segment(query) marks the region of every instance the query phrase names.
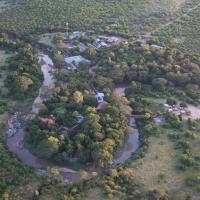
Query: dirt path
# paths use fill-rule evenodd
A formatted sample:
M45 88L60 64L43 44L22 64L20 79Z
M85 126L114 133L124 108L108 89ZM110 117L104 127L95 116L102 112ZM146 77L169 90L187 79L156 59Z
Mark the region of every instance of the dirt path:
M44 79L42 87L40 88L38 96L36 98L33 103L32 108L32 114L34 115L38 114L40 109L40 105L42 104L45 99L43 98L46 96L50 96L51 92L50 88L54 86L55 80L52 74L53 72L53 65L54 65L51 59L48 55L42 54L40 54L39 57L39 62L41 66L41 68L43 75Z

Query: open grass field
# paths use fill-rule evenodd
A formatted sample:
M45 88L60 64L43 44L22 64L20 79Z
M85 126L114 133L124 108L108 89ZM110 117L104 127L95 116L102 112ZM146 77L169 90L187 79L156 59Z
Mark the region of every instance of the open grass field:
M131 167L135 175L136 180L144 186L147 191L151 189L161 189L159 190L165 189L170 191L170 199L177 200L181 200L186 198L188 194L193 194L193 198L199 197L199 192L195 188L186 186L185 182L186 178L190 177L193 174L198 172L198 167L191 168L183 171L177 169L177 165L179 156L180 156L181 152L180 150L176 148L176 143L167 136L169 134L165 134L170 130L166 131L165 129L165 133L155 137L151 137L149 142L150 142L149 148L144 158L140 159L136 161L132 162ZM190 140L192 148L191 149L191 153L194 157L198 156L200 140L199 136L194 140Z
M154 98L148 97L150 98L145 98L149 103L150 101L150 105L148 106L151 111L155 112L155 113L159 111L163 111L163 105L166 101L166 99L162 98L164 99L160 98Z
M173 144L168 138L164 136L159 136L161 137L152 137L150 140L150 146L148 151L144 158L135 162L133 162L131 166L133 169L137 180L141 182L147 189L156 187L159 188L165 187L169 187L172 189L177 188L175 187L180 187L181 183L181 174L176 172L174 169L175 168L176 160L176 151L174 151ZM162 180L164 181L159 181L159 175L162 174L166 177Z

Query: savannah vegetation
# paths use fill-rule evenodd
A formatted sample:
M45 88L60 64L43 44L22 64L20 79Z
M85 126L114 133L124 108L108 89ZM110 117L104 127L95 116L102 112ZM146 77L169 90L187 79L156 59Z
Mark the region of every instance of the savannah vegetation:
M164 28L154 35L158 36L160 41L162 41L170 46L175 46L179 48L181 50L190 54L192 54L198 57L199 57L199 34L200 30L199 29L200 11L200 7L199 3L198 1L192 5L195 9L191 11L188 15L184 16L180 19L176 21L172 24L169 26ZM195 6L199 5L198 7L195 7Z
M154 0L149 1L145 0L140 1L136 0L120 1L120 2L100 0L100 1L89 0L79 1L78 0L72 1L67 0L67 1L62 0L56 1L51 0L45 1L18 0L16 5L15 1L11 1L15 6L9 8L4 10L0 13L0 23L1 29L10 31L21 34L24 34L36 31L56 29L55 28L61 29L65 28L65 23L69 22L71 29L86 29L105 30L109 32L115 32L124 35L133 35L132 31L137 34L138 31L146 31L156 28L158 24L166 22L167 19L172 19L183 12L182 7L187 3L183 0L168 0L165 2L160 2L158 3ZM195 5L195 0L191 0L189 7ZM118 23L117 27L111 25Z
M42 80L41 72L37 63L37 54L31 46L19 41L13 44L6 35L0 35L0 85L1 89L0 98L0 192L0 199L6 200L11 199L40 199L83 200L100 199L127 200L131 199L152 200L158 199L189 200L200 196L199 168L200 164L199 153L199 120L190 120L185 121L180 117L164 111L162 105L167 97L174 97L167 100L177 99L185 103L199 104L199 42L198 38L199 30L199 6L191 12L191 13L170 25L156 32L148 44L157 43L164 47L171 47L160 50L151 49L149 45L142 46L138 43L105 49L96 52L92 49L88 49L83 55L92 61L91 66L82 64L76 72L66 72L60 64L60 57L56 52L53 56L57 64L56 77L59 81L53 91L53 98L44 103L42 112L29 124L27 131L30 133L26 139L30 149L39 156L60 163L68 163L73 156L78 157L78 161L83 163L93 162L104 167L111 161L116 151L122 144L126 135L130 132L125 114L129 113L145 115L145 118L136 122L139 130L141 147L128 161L115 169L110 170L104 175L93 180L72 184L64 183L57 181L52 177L37 177L32 169L26 166L15 156L8 151L4 140L5 124L8 112L13 112L17 105L31 105L30 99L36 94ZM183 1L185 0L160 2L142 0L113 2L100 0L96 3L92 0L86 1L31 1L21 0L17 1L0 1L0 28L9 31L25 36L29 39L37 38L37 32L44 32L65 29L65 22L69 22L71 30L86 30L90 29L127 36L134 40L137 35L156 29L159 25L180 16L189 9L198 4L197 0ZM105 93L105 99L110 105L104 110L96 112L97 103L94 94L90 90L91 86ZM119 85L126 85L124 103L129 105L123 110L119 105L120 100L113 96L112 90ZM76 117L81 113L85 118L79 127L78 134L70 138L67 131L58 127L71 127L76 125ZM163 123L158 126L151 117L154 113L163 114ZM95 70L96 76L93 80L88 69L98 61L100 62ZM50 126L41 123L41 118L50 118L54 124ZM64 140L60 141L60 135L64 135ZM117 26L113 26L116 22Z

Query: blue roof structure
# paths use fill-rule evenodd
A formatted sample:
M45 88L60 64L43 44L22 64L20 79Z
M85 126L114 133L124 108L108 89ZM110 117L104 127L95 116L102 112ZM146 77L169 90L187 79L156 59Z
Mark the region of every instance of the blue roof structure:
M161 49L164 48L158 45L151 45L152 48L159 49Z
M76 117L76 122L79 124L84 120L84 116L82 115L80 115Z

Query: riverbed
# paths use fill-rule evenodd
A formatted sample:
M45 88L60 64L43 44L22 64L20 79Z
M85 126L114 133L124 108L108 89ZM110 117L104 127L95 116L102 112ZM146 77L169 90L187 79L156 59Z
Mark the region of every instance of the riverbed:
M38 95L34 101L32 107L32 114L38 114L40 110L40 108L43 102L49 98L50 98L51 94L51 88L54 86L55 80L53 76L53 67L54 65L52 60L49 56L44 54L40 54L38 59L39 61L40 66L41 64L41 69L43 74L44 80L42 86L39 90L39 94Z
M122 149L120 150L119 151L116 155L113 161L114 164L118 164L123 163L130 158L135 151L139 148L139 133L137 129L134 129L133 132L128 135L124 145Z
M139 143L139 133L137 127L136 129L135 119L134 121L132 117L129 121L129 125L133 128L133 132L128 135L125 142L123 146L117 153L113 161L114 164L118 164L123 163L131 157L134 152L138 149L140 144ZM113 92L115 96L121 98L125 97L125 92L126 88L125 86L123 87L119 87L115 88ZM123 104L120 105L123 106Z
M76 171L70 168L66 167L57 166L49 161L41 159L34 155L24 146L25 130L21 127L16 129L16 133L11 137L6 136L7 145L9 150L17 155L25 164L30 166L36 169L37 174L42 175L50 175L47 169L54 167L59 170L60 174L57 178L63 181L68 182L77 182L84 178L88 179L92 177L92 173L99 170L91 167L87 170L88 175L85 177L81 177L81 171ZM44 54L39 54L39 62L41 66L41 69L43 73L44 80L38 95L34 101L32 107L31 115L34 116L38 114L40 110L40 106L45 100L51 96L50 92L55 82L53 75L53 69L54 65L53 62L49 56ZM137 129L134 129L133 133L129 134L123 146L116 154L113 160L113 164L119 164L123 163L130 158L135 151L139 148L139 134ZM115 88L114 93L120 97L124 96L125 88ZM48 88L48 93L46 92ZM9 123L8 128L9 130Z

